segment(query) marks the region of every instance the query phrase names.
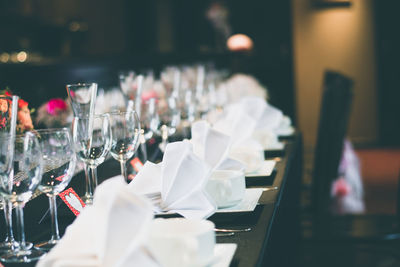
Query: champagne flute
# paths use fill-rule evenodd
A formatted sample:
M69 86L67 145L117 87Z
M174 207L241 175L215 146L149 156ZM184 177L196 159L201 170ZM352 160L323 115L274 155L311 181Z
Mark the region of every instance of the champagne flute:
M11 162L14 166L14 176L12 173L2 172L0 176L0 194L6 199L16 206L17 223L20 243L19 248L15 248L10 252L0 256L0 260L4 262L30 262L38 259L44 255L44 252L36 249L30 249L30 246L27 246L25 240L23 209L26 202L28 202L41 181L42 167L42 158L40 145L35 135L31 132L27 132L23 135L15 137L14 153L4 153L4 145L9 149L9 142L6 137L1 139L2 149L0 149L1 153L1 161L7 166Z
M8 134L7 140L9 141L8 153L11 153L11 159L14 149L14 143L15 135L17 120L17 115L19 96L0 96L0 133ZM0 251L7 252L19 246L18 242L14 238L12 226L12 203L3 198L2 201L3 209L5 217L5 221L7 230L6 235L4 242L0 243ZM12 173L12 164L10 172Z
M48 251L57 244L60 238L59 233L57 215L56 197L69 183L74 173L76 162L76 158L73 146L72 138L69 129L63 128L58 129L43 129L35 131L41 146L43 163L43 173L41 182L37 188L48 196L50 209L52 229L52 235L50 240L35 245L35 247L43 250Z
M119 161L121 166L121 173L128 183L128 176L126 166L126 161L132 157L136 151L139 144L139 138L141 134L140 121L137 113L133 110L125 112L111 112L110 115L112 134L112 139L111 154L113 158Z
M168 142L168 137L174 134L180 122L180 113L177 103L176 98L172 97L168 97L165 101L158 101L154 98L149 100L149 110L151 116L150 127L151 130L158 135L161 136L162 141L160 145L161 151L165 151L166 146Z
M79 159L81 160L89 167L90 171L87 190L84 199L85 203L89 205L93 204L93 197L94 191L97 185L97 166L104 161L111 147L111 131L110 118L108 114L102 114L100 115L95 115L91 118L87 116L79 117L74 117L72 124L72 130L74 147Z
M79 83L77 84L71 84L66 86L69 98L74 115L74 116L92 118L95 112L95 107L97 92L97 87L98 87L96 83ZM84 162L85 177L86 183L86 189L85 196L83 196L83 199L86 204L90 204L92 195L92 182L90 176L90 167ZM87 196L90 199L86 199Z

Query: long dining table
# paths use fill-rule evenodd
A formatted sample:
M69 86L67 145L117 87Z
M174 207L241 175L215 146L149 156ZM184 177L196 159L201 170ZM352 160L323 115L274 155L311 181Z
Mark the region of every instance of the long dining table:
M285 145L283 150L265 152L266 159L277 161L274 170L270 176L254 178L246 178L246 188L263 188L263 192L253 212L217 213L208 219L214 222L217 228L232 229L246 229L250 227L250 231L242 232L237 232L229 236L217 236L216 243L237 243L237 248L230 266L250 267L255 266L291 266L296 256L298 244L300 238L299 211L301 179L302 175L302 133L296 133L292 136L281 138ZM46 196L42 194L27 202L24 209L26 240L34 243L50 239L51 225L48 200ZM59 228L61 236L76 217L62 200L57 198ZM120 173L119 162L110 158L98 167L98 175L99 183ZM72 179L68 187L76 191L78 195L83 195L85 191L85 180L83 172L79 172ZM1 229L0 238L4 239L5 230L4 219L0 220ZM5 266L35 266L35 262L23 264L5 264Z

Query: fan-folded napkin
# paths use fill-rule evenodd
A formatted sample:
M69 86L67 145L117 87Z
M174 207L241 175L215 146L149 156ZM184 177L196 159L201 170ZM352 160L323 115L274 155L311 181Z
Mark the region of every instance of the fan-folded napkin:
M156 205L156 212L175 212L187 218L198 219L202 219L207 218L215 212L216 206L214 202L208 195L205 190L205 185L210 174L210 167L193 152L193 145L188 141L181 141L179 142L169 143L166 147L162 162L157 164L147 162L129 185L129 187L139 194L150 196ZM157 203L157 193L161 193L161 198Z
M97 267L114 266L122 267L129 266L159 266L149 255L144 246L147 233L148 226L153 218L152 207L148 200L134 194L133 192L123 180L121 176L107 180L97 187L92 206L86 206L74 222L68 227L64 236L56 246L42 259L38 263L37 267L66 267L89 266Z

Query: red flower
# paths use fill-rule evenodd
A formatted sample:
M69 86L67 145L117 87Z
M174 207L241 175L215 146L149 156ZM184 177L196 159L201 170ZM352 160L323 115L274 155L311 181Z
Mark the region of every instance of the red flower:
M28 105L28 102L24 101L23 99L19 99L18 104L18 109L22 109L26 107L27 109Z
M51 115L56 115L59 111L63 111L67 110L67 106L68 107L66 103L63 99L57 98L55 99L51 99L47 104L47 112Z

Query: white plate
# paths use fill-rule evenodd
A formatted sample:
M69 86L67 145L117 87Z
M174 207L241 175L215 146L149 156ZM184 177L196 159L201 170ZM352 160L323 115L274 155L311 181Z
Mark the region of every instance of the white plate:
M245 174L246 177L255 177L266 176L270 176L275 168L276 162L275 160L265 160L257 171Z
M245 192L245 195L242 201L236 205L231 207L218 209L215 213L221 213L242 212L250 212L254 210L263 191L263 189L261 188L247 188Z
M285 127L281 127L275 130L275 133L279 136L290 136L294 134L295 132L295 128L292 126L289 126Z
M284 150L285 146L285 143L281 142L277 142L277 143L270 145L264 148L264 151L271 151Z
M214 256L215 260L213 262L210 266L213 267L229 267L235 253L237 246L237 244L231 243L224 243L222 244L216 244L214 248Z

